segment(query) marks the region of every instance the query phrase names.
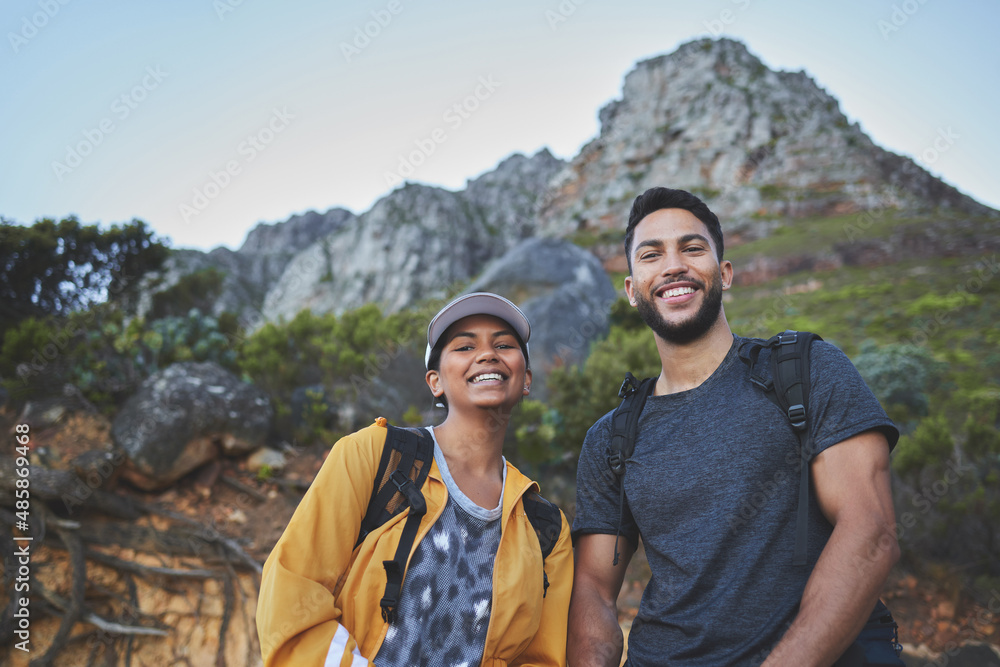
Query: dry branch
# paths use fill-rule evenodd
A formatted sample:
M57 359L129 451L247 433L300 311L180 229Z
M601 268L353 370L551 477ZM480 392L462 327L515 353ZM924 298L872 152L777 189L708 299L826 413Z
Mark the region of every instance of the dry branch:
M126 561L92 549L85 549L87 558L113 567L117 569L132 572L146 577L159 576L200 579L216 579L221 575L221 571L202 569L181 569L143 565L130 561Z
M83 547L78 535L74 530L57 525L57 531L69 554L72 571L71 597L67 605L63 607L65 613L57 633L47 651L37 663L41 667L49 667L65 646L73 627L83 614L84 598L86 591L86 564L83 554Z
M108 633L123 635L159 636L164 637L169 636L169 632L161 629L141 626L125 626L102 618L86 609L81 615L80 620L91 624ZM35 587L43 598L59 610L66 610L69 604L65 599L36 582Z
M78 511L82 509L92 509L117 518L134 520L142 515L132 501L125 497L106 492L98 488L93 488L73 472L64 470L54 470L38 465L29 465L29 474L32 497L52 501L61 501L66 511ZM13 497L18 477L15 471L15 458L8 456L0 456L0 491L3 495Z

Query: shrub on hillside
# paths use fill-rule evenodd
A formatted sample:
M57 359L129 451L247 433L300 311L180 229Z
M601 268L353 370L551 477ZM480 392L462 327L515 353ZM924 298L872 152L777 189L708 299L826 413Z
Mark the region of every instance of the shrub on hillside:
M328 439L325 432L333 428L335 418L332 411L320 408L318 400L313 402L307 422L294 424L290 401L297 388L321 386L327 391L325 401L349 400L381 373L402 347L418 347L426 322L421 312L414 311L384 316L376 305L369 304L339 316L333 314L317 315L306 309L289 322L268 323L243 342L237 362L241 371L256 384L270 393L275 403L279 431L287 437L306 439L318 436Z
M956 427L942 411L924 419L911 434L902 436L893 457L894 491L899 538L904 554L912 560L944 560L961 567L970 575L1000 575L1000 534L995 529L1000 523L1000 432L997 427L999 394L995 389L968 397L965 421Z
M182 276L174 286L153 294L150 311L146 316L149 321L167 317L182 317L194 309L207 313L212 311L212 307L220 293L225 276L223 272L213 266Z
M860 352L853 360L855 367L897 425L905 429L911 421L927 415L929 408L928 392L941 376L943 365L925 348L909 344L894 343L881 346L869 340L861 344Z
M232 318L227 325L194 309L184 317L165 318L148 323L138 318L127 321L121 309L112 304L105 303L71 313L67 317L28 318L6 333L0 355L0 376L16 402L58 394L65 383L75 385L89 401L105 411L112 410L129 396L146 377L178 361L213 361L232 370L236 368L236 351L233 347Z

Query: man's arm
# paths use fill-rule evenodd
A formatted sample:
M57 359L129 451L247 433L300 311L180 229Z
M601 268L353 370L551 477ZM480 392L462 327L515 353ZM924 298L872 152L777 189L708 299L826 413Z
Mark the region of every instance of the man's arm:
M623 582L627 566L635 550L627 538L619 537L619 550L621 557L617 566L612 566L615 536L603 534L586 534L579 537L576 544L576 561L572 594L569 613L568 644L567 654L570 667L619 667L623 650L623 637L617 615L617 598Z
M875 605L890 570L899 558L889 474L889 448L885 437L877 431L868 431L825 449L811 462L811 472L820 510L835 528L807 582L798 613L792 625L764 663L764 667L776 667L780 665L828 667L834 663L857 636Z

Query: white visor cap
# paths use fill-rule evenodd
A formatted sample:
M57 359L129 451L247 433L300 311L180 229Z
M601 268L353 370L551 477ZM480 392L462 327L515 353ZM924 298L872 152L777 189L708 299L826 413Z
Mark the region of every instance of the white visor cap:
M522 311L514 303L503 297L489 292L477 292L458 297L440 310L431 321L427 330L427 345L425 355L425 368L429 366L431 351L448 328L460 319L472 315L490 315L502 319L512 327L527 347L528 340L530 336L530 323Z

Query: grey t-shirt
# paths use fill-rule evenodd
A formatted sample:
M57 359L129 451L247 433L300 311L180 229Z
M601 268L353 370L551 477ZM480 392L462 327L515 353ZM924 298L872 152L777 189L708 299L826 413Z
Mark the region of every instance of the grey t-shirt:
M629 663L637 667L652 665L759 665L793 620L807 579L832 530L811 494L809 510L809 550L807 567L792 566L798 487L798 440L786 417L749 379L749 371L736 352L744 339L735 336L734 346L716 371L699 386L686 392L649 398L641 415L635 449L626 466L623 535L636 546L641 535L652 574L629 635ZM893 447L899 434L847 357L830 343L814 342L811 348L810 428L816 453L871 428L884 432ZM578 465L577 512L573 528L574 536L587 533L616 534L619 518L619 486L607 463L611 413L601 418L587 434ZM608 550L609 568L614 555Z
M435 458L448 491L448 498L443 512L413 553L401 590L397 621L391 625L374 661L381 667L470 667L481 664L492 609L493 567L500 540L503 491L497 508L488 510L477 505L462 492L454 481L435 436ZM502 460L504 481L506 476L506 462Z

